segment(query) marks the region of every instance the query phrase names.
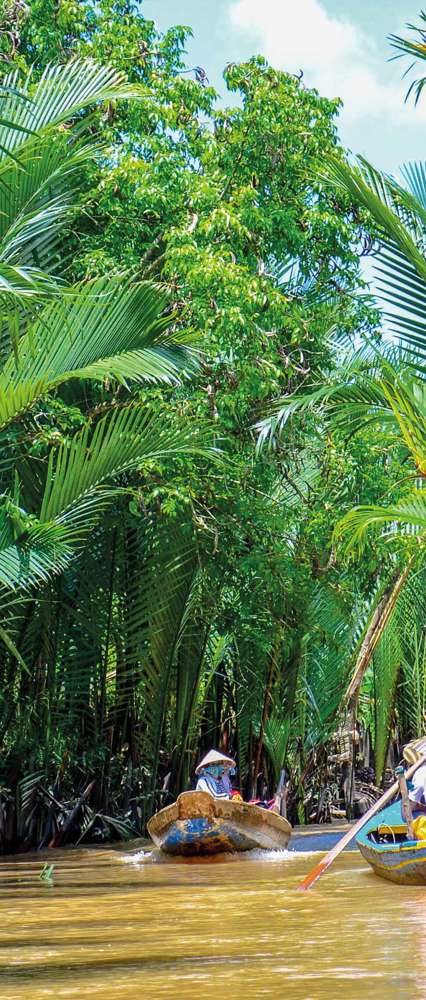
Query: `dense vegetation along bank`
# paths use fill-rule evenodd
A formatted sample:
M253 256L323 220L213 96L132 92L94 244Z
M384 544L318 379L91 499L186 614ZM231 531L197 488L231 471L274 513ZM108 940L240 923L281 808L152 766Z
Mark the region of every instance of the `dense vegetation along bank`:
M186 66L184 27L160 35L139 4L115 0L36 1L30 6L2 3L2 111L0 128L1 442L0 850L140 833L155 807L188 785L200 751L219 744L237 754L243 793L273 789L283 764L290 774L289 818L321 819L370 795L383 778L388 750L423 731L425 704L424 439L424 172L421 165L405 169L405 188L363 164L351 168L337 137L339 101L325 100L292 75L272 69L261 56L224 71L231 106L213 92L203 68ZM389 337L362 276L361 260L372 255L380 262L383 289L402 347Z

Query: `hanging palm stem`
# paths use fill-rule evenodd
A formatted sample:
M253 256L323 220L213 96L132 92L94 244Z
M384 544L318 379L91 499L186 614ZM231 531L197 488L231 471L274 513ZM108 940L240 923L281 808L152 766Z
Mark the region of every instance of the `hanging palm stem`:
M386 629L387 625L395 607L398 597L406 582L414 561L414 556L412 556L403 571L395 574L382 595L371 619L360 647L352 677L344 696L344 702L352 707L356 705L363 679L372 659L375 650Z

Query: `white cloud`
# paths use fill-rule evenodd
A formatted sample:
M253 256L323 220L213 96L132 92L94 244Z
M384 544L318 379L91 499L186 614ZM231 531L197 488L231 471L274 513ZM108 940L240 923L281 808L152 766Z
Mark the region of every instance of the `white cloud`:
M303 69L306 85L317 88L324 97L340 97L344 101L343 120L346 124L353 124L361 118L380 119L384 116L394 124L418 124L426 119L426 100L414 109L413 102L403 104L408 81L400 81L401 69L397 64L391 75L386 65L387 44L384 38L382 50L355 24L330 14L320 0L231 0L229 15L233 27L251 35L258 50L275 66L293 72Z

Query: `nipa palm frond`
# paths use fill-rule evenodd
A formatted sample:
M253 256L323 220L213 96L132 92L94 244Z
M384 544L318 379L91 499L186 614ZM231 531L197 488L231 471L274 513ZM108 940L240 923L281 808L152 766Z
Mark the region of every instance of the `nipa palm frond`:
M419 16L421 24L419 25L409 23L405 26L413 34L413 38L409 38L393 34L389 36L392 47L396 50L397 54L396 58L404 56L408 56L413 60L410 64L404 75L407 75L415 65L417 61L424 61L426 58L426 33L425 29L426 19L425 11L421 11ZM407 100L413 91L415 95L415 103L417 104L422 94L426 81L424 76L412 81L406 96Z
M392 331L399 336L416 357L419 350L424 357L426 341L426 262L424 252L424 237L426 217L423 205L412 193L407 194L402 187L379 173L363 160L361 166L353 167L336 160L328 167L328 174L333 184L344 191L359 205L368 210L380 232L380 249L376 258L379 289L382 297L388 306L387 315Z
M171 334L166 330L171 321L161 316L167 301L167 295L156 286L149 283L134 283L126 276L117 275L107 278L101 278L78 287L47 306L15 344L0 377L0 426L4 427L32 406L37 399L72 379L103 381L108 377L125 385L129 382L177 382L187 372L193 372L198 363L192 334Z
M2 121L0 125L0 158L12 154L17 155L26 142L36 133L41 133L52 126L71 119L76 113L101 101L141 97L144 92L140 86L127 83L122 73L110 67L102 66L90 60L75 59L64 65L47 66L38 83L34 84L32 74L21 80L18 72L13 72L4 78L3 85L7 90L2 101Z
M136 404L111 411L96 424L94 431L90 425L72 439L57 449L50 452L45 491L40 510L40 520L45 522L54 520L68 530L71 538L88 530L92 519L112 495L107 483L123 473L141 466L147 461L189 453L213 457L214 451L210 450L200 434L195 434L185 426L166 424L162 415ZM113 494L117 494L117 487L112 487Z
M426 498L422 489L411 494L398 503L391 506L359 505L348 512L337 524L334 535L336 541L344 539L346 552L356 549L360 549L366 542L370 528L383 528L386 524L391 525L387 536L390 540L394 537L396 532L407 526L417 529L417 534L424 535L426 528Z

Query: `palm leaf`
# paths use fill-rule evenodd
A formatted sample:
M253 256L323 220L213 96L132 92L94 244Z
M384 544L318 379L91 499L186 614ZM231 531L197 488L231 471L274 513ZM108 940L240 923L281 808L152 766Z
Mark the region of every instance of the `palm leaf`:
M401 169L401 173L410 192L415 200L414 207L416 211L419 205L425 214L426 210L426 165L421 162L412 162L404 164Z
M167 425L161 415L136 404L111 411L97 423L93 433L90 425L68 442L50 453L45 489L40 512L40 520L44 522L53 521L68 527L71 536L76 536L90 528L91 519L117 491L108 489L106 483L128 471L139 467L145 462L188 453L214 457L215 452L207 447L201 436L194 433L186 427Z
M351 362L347 369L339 371L338 377L334 383L322 385L281 398L274 403L269 415L255 426L258 433L257 448L273 447L287 423L292 418L315 410L338 426L353 434L372 419L394 423L394 418L381 384L376 378L369 376L367 367L356 362Z
M44 272L62 269L66 253L64 242L64 227L76 209L76 200L72 185L75 177L85 163L96 155L98 149L94 143L76 144L72 134L61 134L50 137L38 137L22 151L22 161L19 166L9 160L0 162L0 260L5 269L4 278L8 276L8 268L18 269L21 282L26 278L27 294L36 295L57 292L57 284ZM24 295L25 289L18 287L15 294ZM10 308L7 297L3 294L4 306Z
M64 570L68 564L72 555L72 549L61 526L54 524L43 524L29 528L25 534L25 540L0 546L0 584L15 590L32 588L35 584L47 582L51 576Z
M177 382L184 372L194 372L198 361L191 334L180 332L173 335L165 329L167 321L161 315L167 301L167 295L156 286L145 282L133 283L122 274L107 278L101 278L77 287L57 301L51 302L30 326L27 333L21 337L6 361L0 379L0 426L5 426L32 406L36 400L71 379L86 379L103 381L107 378L126 384L131 381Z
M424 490L420 490L412 494L397 504L389 506L359 505L347 513L338 523L335 530L335 539L339 540L346 537L345 546L347 551L364 545L370 528L381 528L387 524L391 524L395 530L401 526L414 526L422 535L426 527L426 499L423 495ZM388 537L393 538L394 531Z
M425 30L424 25L426 21L426 14L422 10L419 15L421 23L419 26L409 23L405 26L413 33L414 38L409 38L393 34L389 36L392 47L397 51L396 59L407 55L414 60L409 66L404 75L408 74L414 66L417 60L424 61L426 57ZM406 97L407 101L413 91L415 94L415 103L417 104L419 100L426 82L426 78L422 77L411 82Z
M336 159L329 167L328 174L334 184L349 194L352 200L368 210L380 231L381 248L377 256L377 271L380 294L391 307L387 315L392 329L411 350L424 352L426 343L426 263L421 244L426 217L423 205L414 195L407 196L401 187L379 173L365 161L360 161L363 168L349 166Z
M68 120L82 110L98 102L142 96L143 90L137 85L127 83L122 73L112 68L102 66L90 60L75 59L65 65L49 66L45 69L39 81L34 86L32 72L21 82L18 71L4 77L3 84L9 91L4 98L2 108L4 122L0 126L0 157L9 155L21 149L28 140L28 133L41 133L52 126ZM20 86L19 93L16 89L19 82Z

